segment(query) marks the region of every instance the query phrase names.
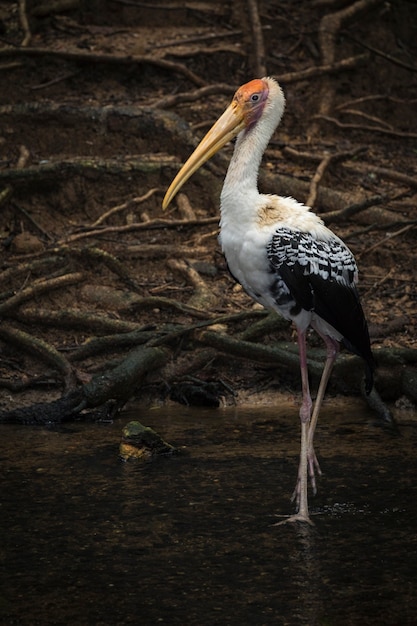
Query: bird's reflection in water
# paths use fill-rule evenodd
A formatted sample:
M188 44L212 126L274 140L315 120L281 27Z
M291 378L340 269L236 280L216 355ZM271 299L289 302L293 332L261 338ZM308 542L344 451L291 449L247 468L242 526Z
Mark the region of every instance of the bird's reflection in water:
M317 547L317 532L316 528L305 524L296 524L294 531L296 539L295 543L296 549L291 555L291 565L293 572L293 583L298 590L299 597L298 616L300 624L316 624L324 614L323 597L323 574L320 556L320 552Z

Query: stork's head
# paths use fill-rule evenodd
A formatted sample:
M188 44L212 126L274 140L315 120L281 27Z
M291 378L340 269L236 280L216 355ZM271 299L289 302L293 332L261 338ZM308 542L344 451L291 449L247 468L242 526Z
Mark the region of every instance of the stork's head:
M269 121L268 130L270 126L273 131L281 119L285 104L284 96L279 85L272 77L253 80L241 86L236 92L230 104L226 110L205 136L176 176L166 193L162 205L164 210L182 186L190 177L198 169L227 143L242 131L250 131L262 118Z
M267 79L255 79L241 86L236 92L230 106L233 110L235 114L242 124L242 127L248 129L254 125L261 117L264 110L265 104L269 96L269 87ZM242 129L240 127L237 132Z

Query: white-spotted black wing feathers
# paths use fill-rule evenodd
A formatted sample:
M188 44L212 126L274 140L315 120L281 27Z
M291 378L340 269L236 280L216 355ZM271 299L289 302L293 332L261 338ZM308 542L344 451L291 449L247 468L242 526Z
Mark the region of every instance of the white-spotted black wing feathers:
M373 362L367 325L356 287L357 267L353 255L339 238L318 239L307 232L280 227L275 232L268 245L267 251L271 269L285 284L295 303L291 312L295 317L302 309L313 312L327 322L343 336L343 342L349 350L363 357L367 364L371 374L373 367Z
M304 274L314 274L320 276L324 281L329 279L350 286L356 282L357 268L356 263L351 252L340 239L318 240L308 233L283 227L279 227L275 232L273 237L268 245L268 256L274 267L278 268L284 264L290 267L297 265L302 266Z

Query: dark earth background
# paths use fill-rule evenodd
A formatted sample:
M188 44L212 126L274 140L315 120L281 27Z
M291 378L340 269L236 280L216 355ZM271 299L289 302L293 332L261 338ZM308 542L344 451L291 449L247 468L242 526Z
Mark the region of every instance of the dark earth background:
M0 409L7 410L51 400L90 381L92 376L121 361L135 342L120 344L120 334L145 330L153 336L212 318L224 321L213 329L238 339L251 332L257 309L228 274L217 243L218 195L232 147L227 148L189 182L166 216L160 208L164 191L186 156L227 105L236 87L261 73L272 74L281 81L288 101L285 116L267 151L260 180L261 190L289 195L310 204L348 244L356 256L360 270L360 290L379 367L377 385L385 400L411 410L417 395L415 384L416 305L416 199L417 5L414 1L302 2L243 2L138 2L123 0L28 2L0 2L0 206L1 280L0 307ZM276 391L300 390L298 372L248 358L229 357L228 350L190 332L169 345L169 356L145 381L122 394L122 403L135 395L143 400L164 401L170 396L192 404L194 398L170 392L177 383L192 376L211 384L216 395L237 403L273 401ZM275 323L257 335L258 343L269 346L295 340L287 324ZM357 381L341 380L336 371L331 391L358 394ZM105 335L109 345L83 353L87 341ZM351 206L357 209L350 217L339 213ZM243 313L237 321L223 317ZM312 346L322 347L313 334Z

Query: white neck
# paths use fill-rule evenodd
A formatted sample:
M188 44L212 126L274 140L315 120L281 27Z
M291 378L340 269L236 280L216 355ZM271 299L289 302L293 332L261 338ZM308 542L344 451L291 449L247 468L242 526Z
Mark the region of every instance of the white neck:
M235 215L234 220L244 219L244 213L252 213L252 218L256 209L256 199L259 195L257 187L257 179L263 154L283 114L285 103L283 94L278 84L272 79L268 78L269 94L261 117L256 124L249 129L241 131L237 138L233 155L227 173L221 195L221 206L222 224L228 215Z
M255 126L251 129L241 131L237 138L232 158L228 168L224 183L224 190L226 191L230 188L244 187L252 190L257 187L257 180L260 166L263 154L269 142L270 136L264 137L258 132L259 128Z

